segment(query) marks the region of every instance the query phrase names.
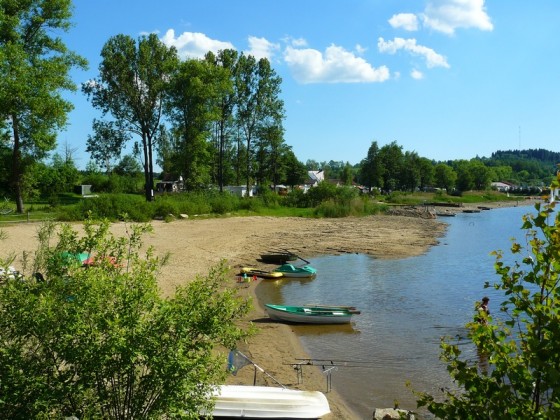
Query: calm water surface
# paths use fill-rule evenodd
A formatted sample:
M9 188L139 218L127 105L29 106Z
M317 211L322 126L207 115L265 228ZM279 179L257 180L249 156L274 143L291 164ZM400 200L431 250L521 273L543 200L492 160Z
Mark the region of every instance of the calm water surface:
M522 241L521 216L535 210L528 206L509 208L501 208L442 219L449 224L446 234L437 245L421 256L397 260L381 260L358 254L313 258L310 262L318 271L317 278L310 280L287 279L262 282L257 291L260 302L293 305L319 303L357 306L362 313L354 317L351 326L295 326L294 330L299 335L304 347L313 359L341 360L332 375L332 385L362 418L370 418L374 407L392 407L397 400L402 408L416 409L416 399L405 385L408 380L415 390L428 391L434 395L440 387L452 386L445 367L439 360L440 336L466 337L465 323L472 320L475 301L487 294L490 298L490 309L497 309L503 297L492 289L483 289L485 281L495 282L499 280L493 269L494 258L489 252L501 249L508 256L512 237ZM475 358L475 352L465 339L462 348L467 357Z

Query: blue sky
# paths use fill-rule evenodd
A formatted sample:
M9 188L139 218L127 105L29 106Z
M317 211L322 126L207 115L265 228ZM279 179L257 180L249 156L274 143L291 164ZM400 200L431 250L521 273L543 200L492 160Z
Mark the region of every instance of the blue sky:
M89 71L72 71L73 80L78 85L98 75L99 55L104 43L112 36L123 33L135 38L148 33L157 33L166 44L175 46L182 57L202 57L206 51L230 48L260 57L267 57L282 80L282 98L285 104L285 139L300 160L361 162L374 139L381 146L396 141L403 149L437 161L488 156L496 150L539 148L560 152L560 2L556 0L527 1L439 0L206 0L202 1L162 0L158 2L143 0L76 0L73 21L75 25L63 38L69 47L89 60ZM84 168L89 159L85 146L93 118L99 116L82 93L65 95L76 107L69 117L69 128L59 135L60 150L65 144L74 149L77 165Z

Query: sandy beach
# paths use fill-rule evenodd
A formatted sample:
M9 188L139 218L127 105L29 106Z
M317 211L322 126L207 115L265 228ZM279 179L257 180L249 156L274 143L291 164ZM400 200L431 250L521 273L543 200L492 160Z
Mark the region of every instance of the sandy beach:
M445 231L445 220L441 218L432 219L428 218L390 215L378 215L360 218L320 219L257 217L239 217L200 219L193 217L168 223L156 221L152 223L155 232L145 237L145 245L153 246L159 254L171 253L170 261L160 272L160 287L164 295L171 294L176 286L187 283L198 275L205 275L210 267L225 259L231 268L231 285L252 298L254 308L246 321L255 323L259 333L238 347L270 375L285 386L300 389L325 391L325 378L319 368L305 369L302 383L298 383L296 372L291 364L298 358L307 356L289 325L262 321L267 317L265 311L255 297L255 287L261 280L248 284L236 282L236 275L240 267L249 266L271 269L257 261L261 253L271 250L288 249L304 258L320 255L335 255L345 253L363 253L379 258L392 259L420 255L436 244ZM37 223L0 226L7 235L7 240L0 242L0 258L15 254L14 266L18 266L24 251L33 252L36 248ZM324 419L358 419L335 391L327 392L332 413ZM228 383L235 384L253 385L254 368L246 367L230 377ZM112 232L119 237L125 234L125 223L116 223L112 225ZM258 373L257 385L275 385L269 376ZM501 203L494 206L509 204Z

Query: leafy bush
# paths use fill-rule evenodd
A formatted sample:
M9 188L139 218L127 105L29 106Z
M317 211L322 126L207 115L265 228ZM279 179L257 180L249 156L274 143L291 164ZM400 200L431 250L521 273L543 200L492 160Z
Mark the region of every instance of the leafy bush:
M218 350L232 348L249 334L235 325L250 310L250 302L238 296L236 289L226 287L227 266L223 263L183 287L178 287L172 296L163 298L158 289L157 272L167 259L156 256L151 248L141 255L143 234L150 231L150 225L134 225L127 229L128 237L117 238L110 234L107 220L98 224L88 221L84 226L85 236L81 237L69 226L43 225L39 233L39 246L33 266L43 274L42 279L25 273L19 279L7 279L0 289L0 379L0 410L3 418L125 418L199 418L199 411L211 409L208 394L215 385L224 382L226 375L226 356ZM86 251L95 256L95 262L86 269L78 259L59 258L61 250ZM52 246L56 235L59 242Z
M304 191L299 189L296 189L289 192L284 198L283 204L288 207L305 208L309 207L309 196Z
M337 194L337 186L334 185L328 182L322 181L324 182L319 183L316 187L310 188L307 194L308 203L310 207L315 207L322 203L332 199L335 199Z
M156 218L163 218L161 219L167 218L170 214L175 216L180 214L179 207L177 203L171 200L162 199L158 199L152 203L150 203L153 208L153 216Z
M210 201L211 205L211 212L218 214L225 214L239 209L240 205L240 198L228 192L220 193L213 194Z
M125 214L132 220L138 222L144 222L152 220L154 215L154 206L145 201L144 197L139 195L119 194L104 194L95 197L84 199L77 205L77 214L81 215L80 220L85 220L89 216L93 218L100 219L106 218L110 220L116 220L120 218Z
M346 217L350 215L350 206L340 203L339 203L334 200L327 200L329 201L324 201L315 208L314 213L317 216L325 217L334 218Z
M109 176L100 173L94 172L87 175L82 179L81 183L84 185L91 185L92 193L98 194L104 192L110 192L109 183Z
M264 207L270 208L274 208L278 207L280 202L281 198L277 193L267 188L263 188L259 190L258 199L260 199Z
M240 209L246 210L252 212L258 212L262 209L263 205L263 203L259 198L255 197L244 197L240 199Z
M338 218L352 216L360 216L376 214L382 211L384 207L374 203L367 197L356 197L354 198L343 202L333 200L325 201L315 208L314 215L320 217Z

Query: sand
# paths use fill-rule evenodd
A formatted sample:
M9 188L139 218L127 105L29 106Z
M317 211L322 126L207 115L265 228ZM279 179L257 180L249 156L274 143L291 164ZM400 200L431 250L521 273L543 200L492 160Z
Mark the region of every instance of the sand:
M255 297L255 288L260 280L246 284L237 282L235 274L239 272L239 267L248 266L271 269L257 261L261 253L285 248L305 258L321 255L335 255L345 253L363 253L379 258L401 258L424 254L444 234L446 225L443 219L430 219L417 217L386 215L377 215L360 218L324 219L256 217L237 217L202 219L193 217L168 223L157 221L152 223L155 232L145 237L145 244L155 247L158 254L171 253L170 261L160 274L160 287L164 295L170 295L177 285L185 284L198 275L205 275L210 267L225 259L231 268L231 285L252 298L254 308L246 321L251 322L258 328L258 333L247 342L240 345L239 349L247 354L255 363L266 371L268 375L258 372L257 385L274 385L274 379L291 388L326 391L326 380L319 368L306 368L303 372L303 381L298 381L296 372L291 364L307 356L289 325L262 321L267 319L265 311ZM13 266L18 267L23 251L33 252L36 248L36 234L38 225L34 223L0 226L9 238L0 242L0 258L12 254L16 256ZM334 390L326 393L332 413L324 419L351 419L358 418ZM252 385L254 369L248 366L229 378L227 383ZM112 225L113 234L124 235L126 224L116 223Z

